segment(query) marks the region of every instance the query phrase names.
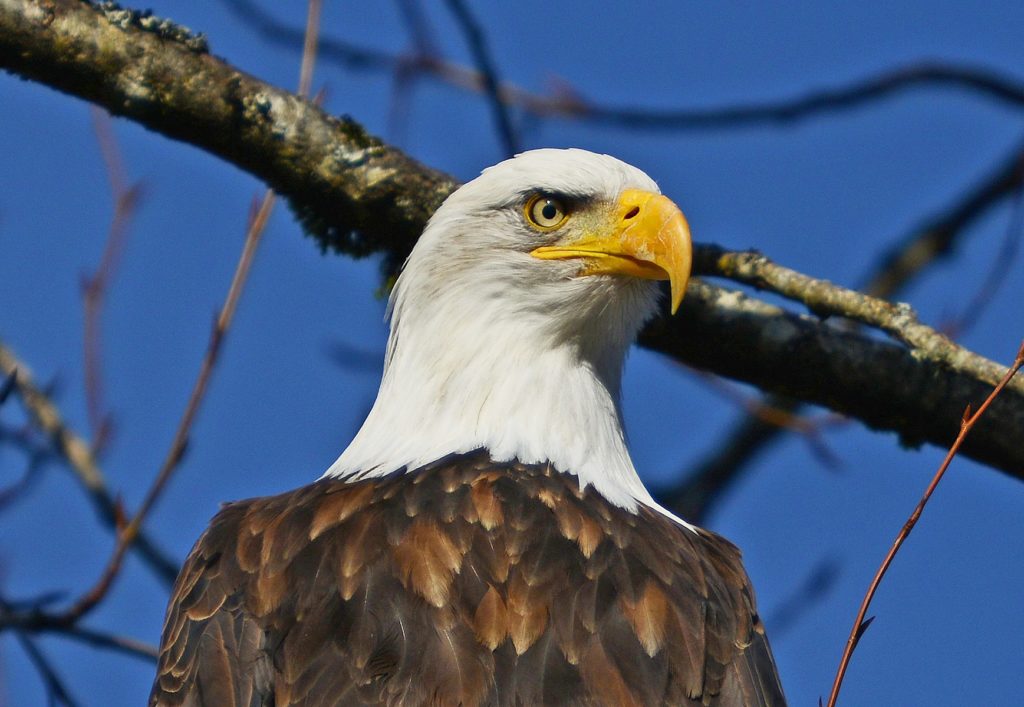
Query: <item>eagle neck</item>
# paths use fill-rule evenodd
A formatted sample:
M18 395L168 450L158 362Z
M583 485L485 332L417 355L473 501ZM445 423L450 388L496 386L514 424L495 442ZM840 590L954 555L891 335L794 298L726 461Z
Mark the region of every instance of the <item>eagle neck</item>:
M419 298L416 303L426 303L414 312L408 301L397 300L384 375L376 401L359 433L325 475L355 479L380 477L401 469L412 470L454 453L485 449L494 461L518 461L526 464L549 463L562 472L577 476L581 487L591 487L614 504L634 511L638 503L658 507L639 479L627 449L619 403L622 368L637 325L613 327L550 328L554 320L545 307L509 312L483 296L473 308ZM602 341L589 341L585 331L602 330ZM638 317L613 316L613 322L631 322ZM646 294L636 306L650 307Z

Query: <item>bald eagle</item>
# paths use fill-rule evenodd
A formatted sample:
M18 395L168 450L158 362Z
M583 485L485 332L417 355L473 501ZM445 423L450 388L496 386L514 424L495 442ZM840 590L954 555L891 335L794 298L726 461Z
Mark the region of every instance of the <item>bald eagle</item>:
M625 443L618 398L624 359L641 326L656 311L660 280L669 280L673 313L683 297L692 262L689 229L681 212L644 172L611 157L578 150L543 149L525 153L490 168L452 194L431 218L395 286L390 303L391 329L379 396L354 440L319 481L282 495L230 503L219 512L185 561L167 611L150 705L208 707L318 705L782 705L785 697L737 548L715 534L688 524L658 505L638 478Z

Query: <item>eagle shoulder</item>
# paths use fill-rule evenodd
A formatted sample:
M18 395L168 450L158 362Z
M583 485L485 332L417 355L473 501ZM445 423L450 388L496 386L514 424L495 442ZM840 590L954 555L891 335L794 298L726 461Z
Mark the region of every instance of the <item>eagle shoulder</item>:
M464 705L564 704L611 705L782 705L783 698L750 585L735 547L715 534L687 529L652 509L628 512L545 465L497 464L482 454L457 456L405 474L363 481L324 480L283 495L229 504L217 515L188 558L176 584L164 627L158 673L149 704L156 706L415 704Z

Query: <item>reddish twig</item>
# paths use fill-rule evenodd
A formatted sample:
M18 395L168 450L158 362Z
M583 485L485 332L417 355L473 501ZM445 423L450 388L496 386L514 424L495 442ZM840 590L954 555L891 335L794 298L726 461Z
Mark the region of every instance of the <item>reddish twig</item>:
M322 4L322 0L309 0L307 8L307 23L303 39L303 49L298 88L298 94L303 97L308 97L310 93L314 68L317 54L320 17Z
M189 399L168 453L155 479L138 510L119 532L114 552L98 581L65 611L54 617L56 623L70 626L94 608L106 595L119 572L126 552L135 539L143 522L160 497L184 455L193 423L202 403L212 373L217 363L224 339L230 326L246 281L256 249L274 204L273 195L269 194L255 210L249 225L244 246L224 304L214 322L206 352Z
M260 203L254 203L247 230L245 242L224 303L214 322L208 345L189 399L166 457L155 479L134 516L124 526L120 533L113 553L98 581L66 610L52 618L59 625L71 626L100 603L106 595L120 571L125 554L136 538L143 522L161 496L184 455L192 426L200 408L224 341L232 322L258 246L276 200L274 192L269 189ZM300 70L299 91L303 96L309 93L316 53L316 38L318 34L321 0L309 0L305 49Z
M970 404L965 408L959 433L915 508L897 535L895 540L875 575L862 601L842 655L826 707L834 707L838 698L842 683L854 650L873 618L865 619L870 604L888 569L902 545L909 536L920 517L926 505L966 437L979 419L1008 384L1013 377L1024 365L1024 343L1022 343L1012 365L978 409L972 413Z
M142 186L140 181L127 186L124 163L111 128L109 113L94 107L92 112L95 131L110 182L114 205L114 212L99 265L94 273L83 277L82 290L84 313L83 343L84 377L87 416L92 434L93 453L99 456L109 437L110 427L109 416L104 412L101 343L101 316L107 290L115 274L127 243L128 225L142 194Z

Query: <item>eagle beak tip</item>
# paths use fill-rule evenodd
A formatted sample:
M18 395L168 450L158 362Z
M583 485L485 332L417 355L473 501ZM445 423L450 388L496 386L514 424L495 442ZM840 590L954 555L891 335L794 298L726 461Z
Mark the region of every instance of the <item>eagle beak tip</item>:
M671 299L670 314L674 316L678 311L681 305L685 291L685 284L679 286L673 281L671 288Z

